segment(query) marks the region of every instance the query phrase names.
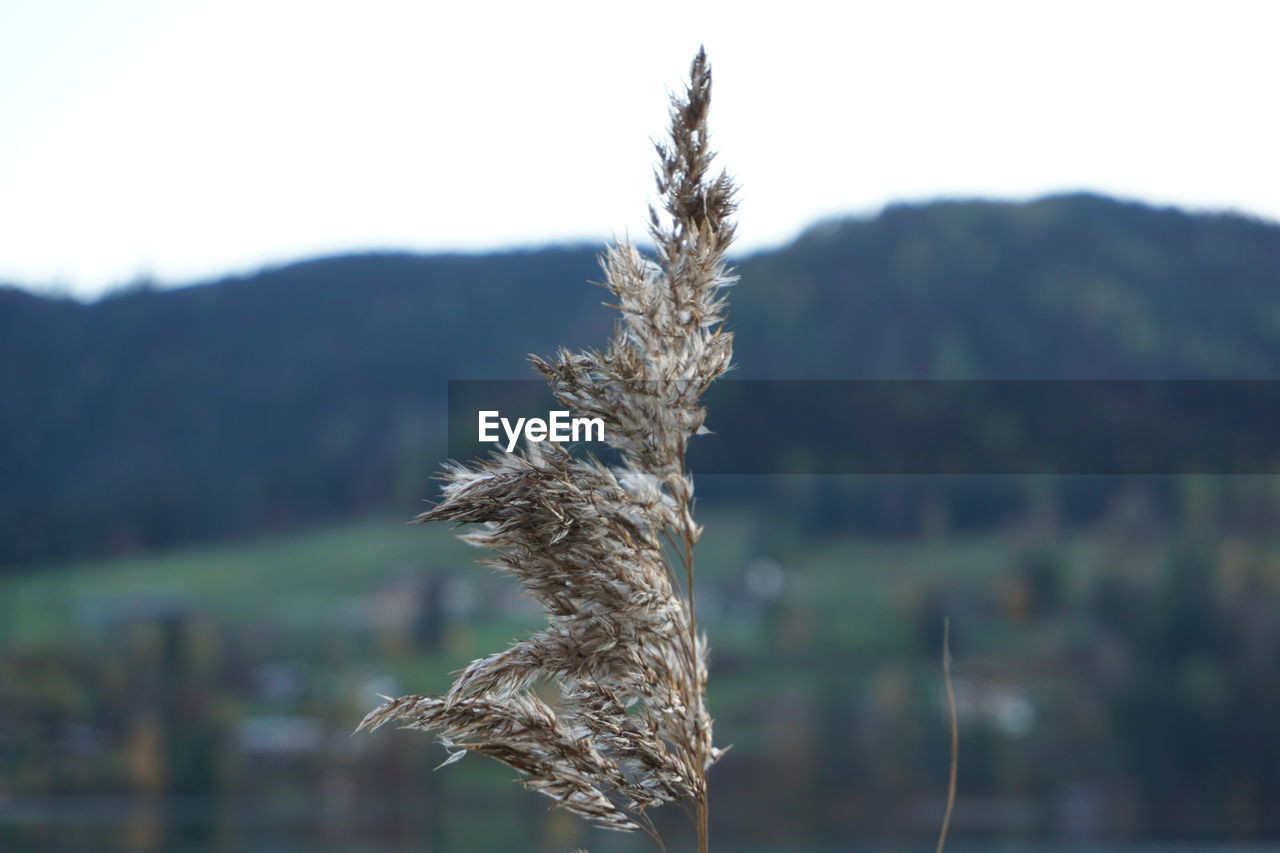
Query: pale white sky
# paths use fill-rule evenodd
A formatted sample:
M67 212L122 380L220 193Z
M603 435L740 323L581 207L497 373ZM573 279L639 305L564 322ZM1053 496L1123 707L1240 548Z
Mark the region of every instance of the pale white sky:
M1232 209L1280 221L1280 3L1202 2L699 3L691 0L634 3L276 2L269 0L1 0L0 5L0 280L88 295L144 275L176 284L324 253L365 249L475 249L644 235L645 206L652 196L650 143L665 127L667 91L679 85L698 44L705 43L715 71L713 134L723 162L741 183L740 251L780 244L822 216L873 213L888 202L948 197L1025 198L1053 191L1087 189L1195 209Z

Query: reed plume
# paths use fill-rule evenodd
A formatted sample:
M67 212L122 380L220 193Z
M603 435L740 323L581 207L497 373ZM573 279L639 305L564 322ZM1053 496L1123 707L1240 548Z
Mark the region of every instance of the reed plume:
M470 663L443 696L407 696L387 702L366 715L358 730L396 721L408 728L434 732L456 760L468 751L488 755L520 771L522 785L551 797L557 805L607 829L648 832L661 844L647 810L672 801L691 806L700 851L707 851L707 768L719 758L705 701L708 645L696 626L693 551L702 531L694 519L694 485L684 463L689 439L703 430L702 393L731 365L732 335L724 329L724 288L732 282L723 257L733 238L734 187L727 175L711 176L707 129L711 72L700 49L684 93L672 96L670 139L657 145L656 179L662 210L650 208L654 260L625 243L609 249L602 259L605 283L621 315L605 348L530 358L564 408L605 421L605 441L617 452L614 464L572 454L558 443L537 443L472 464L447 464L442 501L414 520L480 525L461 538L492 553L485 562L512 575L546 610L547 626L502 651Z

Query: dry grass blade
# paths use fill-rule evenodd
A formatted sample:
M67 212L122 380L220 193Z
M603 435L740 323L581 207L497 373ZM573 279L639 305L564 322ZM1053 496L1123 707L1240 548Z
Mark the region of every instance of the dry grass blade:
M707 124L712 74L700 50L683 93L672 98L670 138L658 147L657 183L662 211L651 210L654 262L627 244L610 249L601 263L621 318L603 350L561 351L552 359L531 358L561 405L581 415L604 418L606 440L619 454L615 466L573 456L557 443L536 444L468 465L448 464L442 501L416 519L478 525L462 538L489 551L488 563L514 576L546 611L547 626L502 652L471 662L444 696L408 696L389 701L366 716L361 730L396 720L408 728L434 731L457 758L469 751L491 756L521 771L523 785L551 797L556 804L608 829L649 832L661 844L645 810L675 800L692 806L701 851L706 851L707 768L722 752L713 747L711 718L705 706L707 646L695 623L693 549L702 531L693 518L693 482L685 466L686 445L703 427L702 393L731 365L732 335L724 330L724 288L732 282L723 257L733 237L734 186L724 174L711 179ZM532 693L536 685L555 683L560 697L553 707Z
M950 731L950 754L948 790L944 815L935 853L943 853L955 802L958 771L958 723L951 671L952 663L949 641L949 617L944 622L943 651L943 664L945 691L947 700Z

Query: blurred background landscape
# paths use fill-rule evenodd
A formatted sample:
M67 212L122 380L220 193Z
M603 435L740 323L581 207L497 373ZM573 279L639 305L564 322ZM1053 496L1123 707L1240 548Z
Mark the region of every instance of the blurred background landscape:
M613 323L595 288L597 244L472 255L344 254L170 290L141 283L89 301L0 287L0 850L171 851L642 850L645 840L590 832L510 783L510 771L474 757L434 774L446 753L423 734L390 731L348 736L379 695L443 690L451 671L537 624L540 616L445 529L404 526L437 489L430 476L445 456L446 380L528 378L524 355L602 343ZM734 747L712 774L715 850L927 849L942 818L949 740L940 665L943 617L951 619L961 745L952 850L1274 849L1280 841L1280 478L1243 477L711 477L700 479L699 611L713 647L710 703L720 744ZM783 247L741 255L730 305L739 379L1276 379L1280 373L1280 225L1238 215L1193 213L1084 193L1020 202L960 201L894 205L875 216L823 221ZM685 841L679 813L662 818Z

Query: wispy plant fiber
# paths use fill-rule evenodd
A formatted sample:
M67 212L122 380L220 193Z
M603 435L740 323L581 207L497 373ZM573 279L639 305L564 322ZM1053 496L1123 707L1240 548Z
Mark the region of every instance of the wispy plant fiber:
M358 728L375 728L389 722L433 732L458 757L466 751L487 755L520 770L522 785L551 797L557 805L608 829L655 833L645 811L668 801L692 804L701 850L706 851L707 768L718 758L706 705L707 645L695 626L693 549L702 532L693 517L694 483L685 466L687 443L703 426L702 393L731 363L732 335L724 329L724 288L732 282L723 258L733 236L734 187L724 174L711 178L707 126L711 76L704 53L698 51L685 92L672 98L670 138L658 146L657 186L663 204L650 212L655 261L626 244L611 248L602 260L605 282L621 315L605 348L530 358L565 409L605 420L605 440L618 452L615 465L573 455L557 443L538 443L473 464L447 464L442 501L414 520L479 525L461 538L492 553L487 562L514 576L546 611L547 626L500 652L470 663L444 696L408 696L389 701L368 714Z

